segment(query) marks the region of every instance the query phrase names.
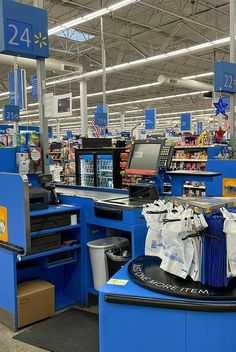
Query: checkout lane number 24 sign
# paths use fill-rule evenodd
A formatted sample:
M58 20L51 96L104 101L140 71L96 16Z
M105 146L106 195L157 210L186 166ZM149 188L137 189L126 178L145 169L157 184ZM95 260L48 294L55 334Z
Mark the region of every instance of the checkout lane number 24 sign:
M15 1L5 0L0 0L0 53L16 56L19 55L23 57L36 58L45 58L49 57L48 23L48 15L45 9L27 5Z
M33 51L33 45L38 45L42 50L43 46L47 46L47 36L42 34L41 32L38 33L33 35L32 28L32 26L28 24L12 20L7 20L7 40L8 46L12 46L16 48L16 47L21 51L29 52L29 53Z

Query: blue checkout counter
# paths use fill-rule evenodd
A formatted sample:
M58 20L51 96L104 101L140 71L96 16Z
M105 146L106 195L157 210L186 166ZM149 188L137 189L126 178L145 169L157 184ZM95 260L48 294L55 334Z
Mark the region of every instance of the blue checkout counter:
M236 339L235 334L236 304L236 300L227 302L218 300L212 301L206 299L201 300L181 298L166 294L156 292L143 288L132 281L128 273L128 265L126 265L106 284L101 288L99 297L100 341L100 352L145 352L169 352L173 351L194 352L204 351L221 352L231 352L235 350ZM181 287L186 291L196 293L197 289L191 289L188 287ZM171 284L166 288L174 291L177 287ZM163 287L163 283L158 281L158 285ZM203 289L201 293L204 294L207 290Z
M117 206L115 202L128 197L127 191L117 190L109 190L92 188L64 187L57 187L56 191L60 194L61 202L68 204L76 204L82 207L83 211L83 219L81 231L83 235L82 242L83 282L83 287L84 297L83 304L88 304L89 294L98 295L98 293L93 287L92 273L90 264L89 251L87 245L89 241L95 240L103 238L107 235L112 235L124 237L130 241L132 250L132 257L134 258L144 253L145 242L147 229L145 220L141 213L142 207L137 207L129 204ZM113 205L109 202L114 202Z
M127 191L110 191L98 189L63 187L56 188L62 203L58 206L51 206L47 209L30 211L29 204L29 187L27 179L17 174L8 174L0 173L1 194L0 199L0 219L5 225L5 231L0 233L0 264L2 272L0 276L0 321L11 329L16 331L18 327L17 284L38 278L51 282L55 287L55 309L60 310L77 304L87 305L89 301L89 294L98 296L98 292L94 289L88 248L87 243L92 240L100 239L108 235L122 236L129 239L132 247L132 254L133 258L143 254L147 229L145 220L141 214L141 207L123 206L119 208L104 204L105 200L127 197ZM51 218L60 214L76 216L76 222L72 225L63 225L51 228L44 225L43 229L34 229L33 225L39 217ZM32 248L34 241L38 235L54 235L60 233L61 238L59 246L55 249L33 253ZM64 245L65 241L74 239L73 245Z

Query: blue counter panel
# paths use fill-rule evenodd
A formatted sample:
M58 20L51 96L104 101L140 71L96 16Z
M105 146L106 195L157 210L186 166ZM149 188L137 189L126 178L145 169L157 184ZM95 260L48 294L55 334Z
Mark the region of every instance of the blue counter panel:
M7 326L13 330L17 330L17 297L16 274L15 268L16 262L16 258L14 254L4 250L0 251L1 256L0 261L1 265L0 286L0 321ZM4 271L7 269L7 272ZM9 275L8 273L12 273Z
M27 193L27 189L28 185L21 175L15 174L6 174L0 173L0 183L1 187L0 198L0 206L7 209L8 242L23 248L25 251L27 247L26 231L27 229L27 221L29 221L29 213L27 214L27 208L25 200L25 196Z
M151 352L170 352L174 351L193 352L205 351L218 352L231 352L235 350L236 342L235 328L236 312L205 312L191 311L191 304L192 300L184 299L184 302L189 302L189 309L181 310L173 307L169 308L163 308L152 306L148 307L139 303L113 303L106 301L106 295L114 295L126 298L150 298L155 300L183 301L181 298L169 296L150 291L139 286L132 282L129 277L127 271L127 265L112 278L119 280L127 280L126 284L118 281L113 284L106 284L101 288L99 296L100 311L100 351L105 352L142 352L146 351Z
M0 172L16 173L17 172L16 161L16 148L12 147L8 147L10 148L0 148Z
M213 183L211 183L207 184L207 195L210 196L222 196L223 186L223 179L226 178L236 178L236 160L222 160L212 159L207 161L206 167L207 171L216 171L221 173L221 176L219 176L215 178Z

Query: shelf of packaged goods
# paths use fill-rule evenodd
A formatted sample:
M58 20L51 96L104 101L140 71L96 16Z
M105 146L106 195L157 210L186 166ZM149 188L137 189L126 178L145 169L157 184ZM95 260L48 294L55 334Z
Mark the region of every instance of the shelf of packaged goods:
M31 236L35 236L40 235L53 233L62 231L75 229L80 228L80 224L75 224L77 225L72 225L57 227L58 228L47 229L39 231L31 232Z
M184 185L184 188L193 189L200 189L204 190L207 188L204 186L200 186L188 185Z
M208 145L201 145L185 146L175 146L175 149L202 149L211 148L217 146L221 146L223 147L228 145L226 144L213 144Z
M61 154L61 151L50 151L49 154Z
M200 146L195 145L191 146L175 146L175 149L205 149L211 147L210 145L206 145L202 146L204 145Z
M74 244L76 245L68 246L63 246L59 248L52 250L41 252L24 256L21 257L21 260L18 260L19 262L24 261L35 259L40 258L38 257L43 257L48 256L54 254L60 253L72 250L80 249L81 247L81 245L79 244Z
M94 173L81 173L81 177L85 177L83 176L87 177L86 176L94 175Z
M172 161L175 162L205 162L208 160L206 159L183 159L173 158Z
M192 172L206 172L206 170L202 170L188 169L174 169L176 170L171 169L170 171L177 171L178 172L179 171L188 173L188 171L191 175Z

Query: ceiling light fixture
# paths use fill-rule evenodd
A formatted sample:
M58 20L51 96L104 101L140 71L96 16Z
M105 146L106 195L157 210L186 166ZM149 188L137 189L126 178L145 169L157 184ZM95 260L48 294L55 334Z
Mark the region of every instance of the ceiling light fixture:
M214 72L205 72L207 73L193 74L195 75L185 76L180 79L185 80L189 80L197 78L206 77L213 76L214 74Z
M74 19L70 21L64 23L58 26L49 29L48 34L49 36L57 33L64 30L65 29L71 28L78 25L102 16L113 12L123 7L127 6L131 4L140 1L138 0L124 0L119 2L91 13Z

